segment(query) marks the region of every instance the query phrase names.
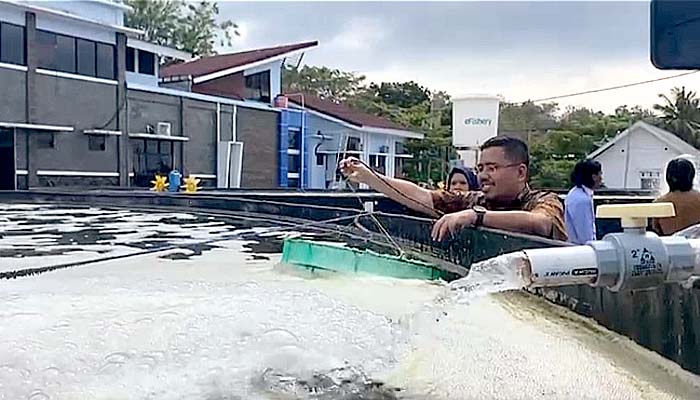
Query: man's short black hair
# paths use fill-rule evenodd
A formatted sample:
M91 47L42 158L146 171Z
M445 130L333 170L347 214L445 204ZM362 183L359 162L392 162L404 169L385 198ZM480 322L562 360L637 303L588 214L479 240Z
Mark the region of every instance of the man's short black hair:
M583 186L592 189L594 185L593 177L592 176L601 172L602 168L601 164L597 161L589 159L585 159L578 162L575 166L571 174L571 181L575 186L580 188Z
M503 149L508 159L513 163L524 164L529 168L529 150L527 144L518 138L506 136L496 136L489 139L481 145L480 150L482 151L489 148L499 147Z
M693 186L693 182L695 175L695 168L692 162L683 158L677 158L670 161L667 166L666 173L666 178L670 191L677 191L686 192L691 190Z

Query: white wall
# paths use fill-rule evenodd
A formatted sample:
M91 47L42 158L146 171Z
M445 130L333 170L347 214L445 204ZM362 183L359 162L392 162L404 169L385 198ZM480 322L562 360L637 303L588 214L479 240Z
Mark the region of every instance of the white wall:
M153 86L157 87L159 85L158 82L157 72L156 71L156 75L150 75L142 74L134 72L130 72L126 71L126 78L127 82L136 84Z
M37 14L36 24L38 29L71 36L81 38L88 39L100 42L112 44L116 44L115 30L111 28L91 24L83 23L60 17L44 14Z
M109 0L93 1L95 0L68 0L58 1L54 0L50 1L43 0L35 1L23 1L30 5L45 8L49 8L65 12L88 19L111 25L123 26L124 18L124 10L120 7L110 4Z
M324 140L319 149L322 151L336 151L344 146L344 140L342 143L340 138L344 138L348 135L355 135L360 136L360 133L335 122L329 121L313 114L307 114L308 132L311 136L309 140L310 161L309 170L309 187L313 189L325 189L327 180L333 180L333 178L336 166L339 161L335 155L327 155L325 165L320 166L316 164L316 156L314 152L321 139L313 136L319 131L325 136L332 140Z
M9 6L5 4L0 3L0 21L2 21L18 25L25 26L25 13L16 7Z
M596 158L602 165L605 184L608 188L621 189L641 189L641 171L659 171L661 180L661 191L665 187L664 174L665 166L672 159L682 154L670 147L665 143L643 129L636 129L616 143Z
M326 164L322 166L316 165L316 155L314 151L322 139L313 137L319 131L331 140L324 140L318 150L335 152L344 150L347 136L355 136L360 138L363 145L363 152L358 157L365 162L369 162L369 154L378 154L381 146L388 146L388 152L382 154L386 154L386 174L395 177L395 142L405 142L404 138L389 135L372 133L350 128L336 122L330 121L316 115L309 114L307 119L309 136L311 134L309 150L310 148L309 184L312 189L325 189L327 180L333 181L338 160L336 155L326 155Z

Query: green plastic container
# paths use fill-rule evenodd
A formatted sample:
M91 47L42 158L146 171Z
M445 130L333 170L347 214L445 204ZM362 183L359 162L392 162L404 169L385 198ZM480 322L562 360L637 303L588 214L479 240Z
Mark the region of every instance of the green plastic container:
M376 253L370 250L362 250L346 247L340 244L323 243L300 239L285 239L283 247L282 263L314 270L330 271L351 274L364 274L384 276L402 279L436 280L441 279L447 280L454 279L453 273L437 268L433 265L416 260L405 259L394 256Z

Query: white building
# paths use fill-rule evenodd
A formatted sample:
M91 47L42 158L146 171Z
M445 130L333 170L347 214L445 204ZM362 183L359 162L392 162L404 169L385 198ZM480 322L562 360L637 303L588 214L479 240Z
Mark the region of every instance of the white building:
M665 169L667 164L671 159L681 156L688 156L694 159L697 167L697 162L700 158L700 151L684 141L672 133L644 122L639 121L589 155L589 158L597 160L601 163L606 187L613 189L646 189L664 192L668 189L665 180Z
M289 180L301 178L301 187L312 189L332 189L338 178L336 174L338 162L345 156L355 156L377 171L391 177L404 177L404 162L413 156L406 151L405 144L410 139L423 139L424 135L397 124L386 118L380 117L357 110L344 103L337 102L327 99L322 99L314 95L307 94L302 97L290 95L289 100L297 110L302 106L307 114L303 130L307 132L303 137L294 138L300 134L290 130L289 141L290 145L287 151L289 156L288 171Z

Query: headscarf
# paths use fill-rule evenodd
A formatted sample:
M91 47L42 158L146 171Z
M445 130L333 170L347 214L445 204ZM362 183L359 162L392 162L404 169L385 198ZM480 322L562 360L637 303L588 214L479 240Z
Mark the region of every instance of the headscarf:
M449 192L450 188L450 182L452 177L456 174L461 174L465 176L468 184L470 191L476 191L480 190L480 185L477 178L476 174L472 170L468 168L454 167L449 173L447 178L446 187Z

